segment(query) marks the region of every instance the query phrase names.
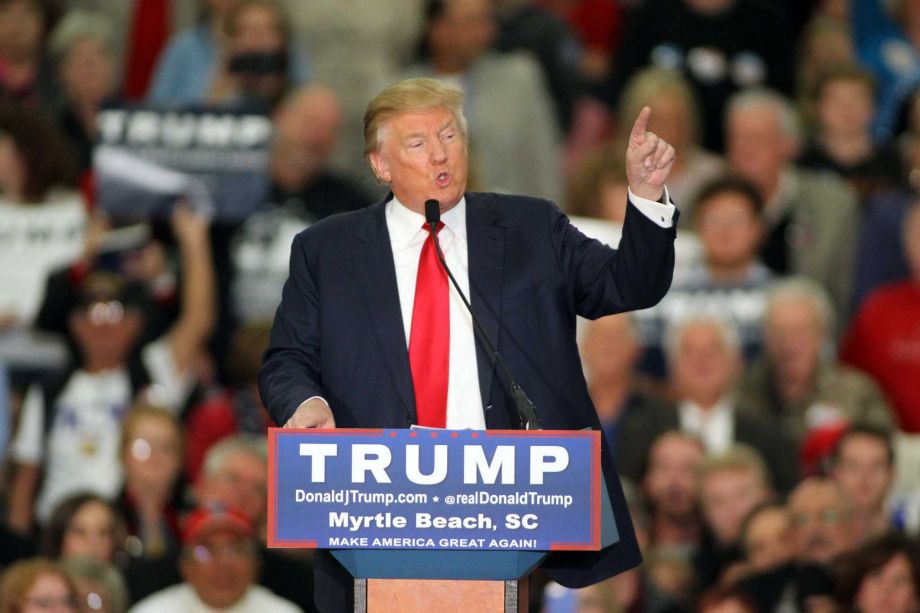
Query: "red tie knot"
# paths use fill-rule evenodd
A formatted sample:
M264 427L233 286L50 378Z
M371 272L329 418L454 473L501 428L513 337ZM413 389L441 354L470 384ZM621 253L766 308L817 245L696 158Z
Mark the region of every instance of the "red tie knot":
M436 230L438 234L444 227L444 223L442 221L438 221L436 225ZM430 233L430 224L426 223L424 224L423 225L423 229Z

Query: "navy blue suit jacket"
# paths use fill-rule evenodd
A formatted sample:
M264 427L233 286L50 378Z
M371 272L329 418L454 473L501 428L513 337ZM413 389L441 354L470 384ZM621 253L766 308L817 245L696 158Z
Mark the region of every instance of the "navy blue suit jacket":
M590 318L653 306L667 293L673 273L675 228L663 229L629 205L620 246L615 250L582 235L552 203L534 198L469 192L466 196L469 279L472 307L520 385L534 402L546 429L601 429L582 371L575 335L576 315ZM386 225L385 200L364 209L327 218L307 228L293 240L289 273L259 380L263 402L277 423L283 424L306 398L322 395L332 408L337 427L404 428L415 422L414 394L390 241ZM587 585L637 565L641 559L613 460L604 443L603 466L621 540L601 552L551 554L544 566L557 581L572 588ZM477 342L477 367L486 423L489 429L516 429L520 425L489 356ZM350 580L332 560L321 555L317 562L317 603L323 611L347 608Z

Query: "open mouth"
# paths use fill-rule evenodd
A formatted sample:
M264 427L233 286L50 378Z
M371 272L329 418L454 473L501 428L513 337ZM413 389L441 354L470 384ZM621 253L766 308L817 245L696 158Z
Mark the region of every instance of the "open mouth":
M451 181L451 175L447 171L439 173L436 177L436 184L440 187L446 187Z

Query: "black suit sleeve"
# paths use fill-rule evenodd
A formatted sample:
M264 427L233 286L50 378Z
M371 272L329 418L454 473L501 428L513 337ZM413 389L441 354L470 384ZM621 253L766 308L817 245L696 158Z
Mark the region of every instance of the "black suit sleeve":
M310 271L303 233L294 238L291 252L289 276L283 288L282 297L273 325L270 345L266 353L259 379L259 387L263 402L277 424L282 425L291 417L301 403L313 396L321 396L319 313L317 288Z
M613 249L596 240L586 237L557 209L553 209L552 234L562 274L571 284L576 313L581 316L592 319L609 314L651 307L658 303L670 288L675 261L674 244L678 214L674 215L672 228L662 228L649 219L633 205L628 205L621 240L618 249Z

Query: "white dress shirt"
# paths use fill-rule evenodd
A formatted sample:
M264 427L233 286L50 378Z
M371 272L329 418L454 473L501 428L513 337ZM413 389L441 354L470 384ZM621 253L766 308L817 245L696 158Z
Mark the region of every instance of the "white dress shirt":
M727 451L734 441L734 408L729 398L724 397L715 406L705 409L693 402L689 401L681 402L678 407L680 426L683 431L696 435L701 439L705 448L708 453L721 453Z
M471 317L454 287L450 283L450 340L446 428L451 429L485 429L485 419L478 378L476 347ZM385 217L393 255L401 310L407 346L410 339L415 287L421 249L428 233L423 227L425 220L424 215L411 211L394 197L386 204ZM437 234L447 264L464 293L469 298L468 251L465 196L453 207L440 216L445 227ZM676 209L665 188L664 196L665 204L638 197L629 192L629 200L641 213L660 227L669 228L673 225L673 216Z

